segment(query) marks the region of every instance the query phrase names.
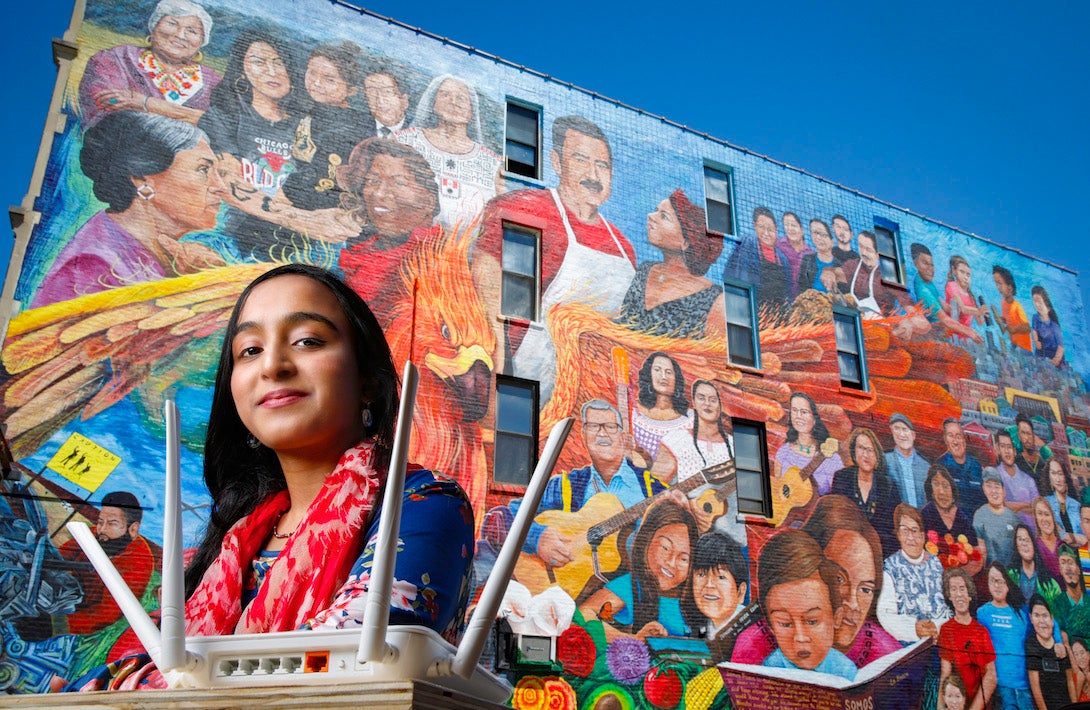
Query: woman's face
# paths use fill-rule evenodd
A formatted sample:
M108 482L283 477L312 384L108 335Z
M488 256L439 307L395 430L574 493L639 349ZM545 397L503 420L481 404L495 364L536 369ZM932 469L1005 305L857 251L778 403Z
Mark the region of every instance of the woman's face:
M943 699L946 710L964 710L966 699L960 688L950 683L945 686L943 693Z
M1072 660L1076 668L1085 672L1090 668L1090 652L1082 642L1074 643L1071 648Z
M434 194L419 184L404 158L379 153L374 159L364 179L362 194L369 223L383 236L399 236L408 234L418 227L428 226L432 223L436 198Z
M987 576L987 582L989 593L994 603L1001 604L1006 603L1009 589L1005 580L1003 573L994 567L990 567Z
M841 566L847 572L850 589L844 600L845 613L841 624L836 633L836 645L842 649L850 648L869 614L874 601L878 573L872 549L864 537L855 531L839 530L833 535L824 551L827 557Z
M1043 500L1038 500L1033 509L1037 532L1040 537L1050 537L1055 534L1055 522L1051 508L1047 502Z
M676 377L672 362L667 358L660 356L655 358L651 370L652 389L657 395L668 396L672 396L674 392L676 384Z
M948 586L948 595L950 603L953 607L956 614L965 614L969 613L972 601L972 597L968 587L964 578L958 576L954 576L949 579Z
M722 411L720 402L718 392L714 386L707 384L701 384L695 389L693 400L694 408L698 418L702 421L713 425L719 421Z
M1066 478L1062 469L1058 461L1052 458L1049 468L1049 479L1053 489L1059 497L1064 497L1067 493L1067 487Z
M312 99L319 103L331 106L348 107L347 99L356 93L357 89L348 85L337 66L327 57L317 55L310 58L305 76L305 86Z
M151 50L160 60L173 65L181 65L190 62L199 52L204 40L204 28L199 18L195 16L178 17L166 15L158 23L152 31L150 37Z
M925 533L920 523L916 520L909 516L902 516L898 527L895 532L902 549L907 556L914 559L920 557L924 550Z
M193 148L179 152L168 169L138 182L145 182L155 190L155 195L149 203L157 212L156 226L161 233L176 238L190 232L214 228L226 186L215 167L215 157L207 142L201 141ZM136 204L141 202L137 197Z
M832 238L824 224L820 222L811 222L810 227L812 240L816 250L821 251L826 251L831 249L833 245Z
M1046 321L1050 320L1048 308L1043 297L1039 294L1033 294L1032 299L1035 309L1041 318Z
M245 54L243 63L245 76L253 88L254 92L274 101L278 101L286 96L291 90L290 78L284 61L273 47L264 42L254 42L248 48Z
M664 526L657 531L652 538L647 553L647 563L649 571L659 584L660 591L667 591L673 589L686 581L688 575L690 562L690 544L687 526L679 523Z
M936 505L941 510L949 510L954 503L953 490L949 481L943 475L936 475L932 481L932 495Z
M786 237L792 244L801 245L804 241L804 232L801 224L794 216L784 216L783 224Z
M468 124L472 118L472 103L468 87L463 82L453 79L446 79L439 87L436 94L434 104L434 110L440 121L459 124Z
M815 418L809 402L805 398L799 397L794 397L790 399L790 412L791 424L796 431L802 434L808 434L812 432L815 422Z
M282 457L287 455L307 460L327 460L332 452L343 452L362 437L361 413L363 388L349 322L334 294L318 281L299 275L282 275L256 286L250 293L238 316L239 327L231 342L233 365L231 388L234 403L243 424L261 442Z
M1015 534L1015 542L1016 550L1020 558L1024 562L1032 562L1035 558L1035 550L1033 540L1028 530L1024 528L1018 528Z
M968 291L971 283L971 270L968 264L961 261L955 268L955 278L957 283L963 290Z
M857 437L854 447L853 456L860 471L870 473L876 468L878 460L878 453L871 439L867 436L862 435Z
M653 212L648 215L647 220L648 242L662 250L677 251L682 251L686 245L684 236L675 210L669 199L664 199Z

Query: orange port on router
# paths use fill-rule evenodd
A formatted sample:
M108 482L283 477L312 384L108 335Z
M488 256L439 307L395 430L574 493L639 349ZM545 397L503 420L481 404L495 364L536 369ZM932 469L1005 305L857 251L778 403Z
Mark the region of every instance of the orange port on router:
M305 652L304 673L320 673L328 671L330 654L328 651Z

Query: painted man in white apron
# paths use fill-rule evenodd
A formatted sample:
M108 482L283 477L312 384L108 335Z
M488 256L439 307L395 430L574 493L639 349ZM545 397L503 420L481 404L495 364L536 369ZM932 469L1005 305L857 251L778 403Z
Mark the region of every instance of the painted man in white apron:
M556 357L546 320L550 308L561 302L583 303L603 313L614 314L619 308L635 270L634 248L618 229L598 212L610 195L612 186L612 153L607 139L598 126L581 116L565 116L555 120L552 131L553 147L549 157L560 182L556 188L518 190L494 198L486 208L480 236L473 257L474 279L490 317L497 326L496 370L539 382L541 404L550 398L556 377ZM501 296L504 226L524 228L540 234L540 305L533 320L502 312Z
M875 236L870 231L863 231L858 234L859 259L853 259L846 262L840 267L841 290L854 296L858 308L865 319L878 318L891 312L896 303L896 296L883 282Z

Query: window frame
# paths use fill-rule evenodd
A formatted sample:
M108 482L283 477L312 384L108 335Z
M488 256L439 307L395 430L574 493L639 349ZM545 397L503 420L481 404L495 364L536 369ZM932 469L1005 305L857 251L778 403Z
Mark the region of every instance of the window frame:
M732 433L734 440L736 488L737 513L741 515L754 515L768 518L773 515L771 490L771 467L769 461L766 426L764 422L740 418L732 418ZM738 463L739 440L740 430L752 427L758 439L758 461L759 469L743 468ZM760 480L763 497L759 504L759 509L751 509L746 505L750 502L759 503L754 499L741 496L742 487L738 481L744 473L756 475Z
M492 483L499 486L524 489L528 484L536 466L539 454L538 449L540 418L540 394L538 382L497 373L495 383L496 408L494 428L494 452L498 449L501 439L510 437L529 443L529 457L525 480L506 480L497 477L497 464L500 458L494 454L490 473ZM529 391L531 400L530 406L531 418L529 424L530 434L524 434L511 429L501 427L500 390L503 385Z
M541 180L542 170L542 107L508 97L506 101L504 133L504 172L522 178L533 180ZM512 110L535 114L536 144L530 144L516 138L512 138L508 129ZM508 144L513 144L520 147L532 149L534 157L534 165L528 165L520 161L512 159L508 150ZM517 167L526 166L529 172L511 167L513 161Z
M882 277L885 282L898 284L902 286L906 286L906 278L904 260L901 253L900 234L899 225L888 220L875 216L873 228L875 236L875 246L879 256L880 274L882 262L892 262L896 278L892 280ZM884 253L881 248L881 241L879 237L879 230L889 234L892 242L892 253Z
M734 366L756 369L761 369L761 354L759 336L759 325L756 295L756 290L753 284L735 279L724 277L723 281L727 355L728 363ZM730 336L731 328L743 328L740 324L730 322L729 308L727 300L729 297L727 292L728 288L744 291L748 297L750 318L749 329L750 337L754 355L754 363L737 362L734 358L730 346Z
M538 322L540 318L541 298L541 230L536 228L508 220L502 220L501 225L501 243L500 266L501 274L499 310L502 317L508 320L514 320L522 322ZM529 236L534 239L534 271L532 275L510 270L505 267L503 255L507 244L507 236L509 231ZM526 280L531 282L530 288L532 295L531 312L529 316L520 314L509 313L505 306L506 282L509 274L513 277Z
M857 310L833 306L833 314L834 336L837 348L837 373L840 379L841 388L863 392L870 392L869 379L867 371L866 355L861 316ZM860 376L860 382L856 383L850 380L846 380L840 370L840 358L842 354L854 356L858 361ZM855 351L846 350L841 342L837 328L838 318L851 321L855 336Z
M737 224L735 212L735 205L733 169L723 164L708 160L704 160L702 173L704 197L704 206L706 218L705 226L708 234L716 236L733 236L737 230ZM719 205L725 204L720 201L709 196L707 187L709 171L722 174L726 180L727 199L726 208L728 227L728 231L721 231L711 225L710 220L711 211L709 208L713 202Z

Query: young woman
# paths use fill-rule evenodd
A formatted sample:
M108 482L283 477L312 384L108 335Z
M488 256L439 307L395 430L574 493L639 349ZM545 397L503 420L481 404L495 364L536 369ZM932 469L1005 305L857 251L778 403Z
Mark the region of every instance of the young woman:
M354 42L346 41L338 45L321 45L311 50L304 77L304 84L310 104L306 115L296 130L293 152L297 167L286 179L282 187L285 197L296 207L309 211L340 207L341 192L336 185L337 168L346 161L356 145L373 134L374 121L350 104L350 100L358 94L363 81L363 72L360 62L362 51Z
M659 479L672 485L681 482L707 468L733 459L733 437L726 431L719 393L714 384L707 380L696 380L691 390L695 418L691 429L677 429L666 434L661 440L652 471Z
M1062 540L1057 533L1057 524L1051 507L1045 498L1038 497L1033 500L1031 508L1036 530L1036 543L1049 575L1058 581L1062 581L1057 554L1057 549Z
M211 107L197 123L209 136L212 149L220 159L220 170L231 186L225 200L233 207L227 216L225 231L233 237L241 254L265 260L286 260L311 246L308 238L340 243L359 230L346 216L339 225L335 219L326 220L321 229L312 228L305 219L315 217L289 204L280 194L286 181L307 154L306 141L301 141L302 150L296 149L296 137L309 123L301 108L307 102L301 98L303 81L296 65L292 48L280 39L258 30L246 30L241 33L233 46L223 80L211 94Z
M705 211L689 200L682 190L677 189L647 216L648 242L662 252L662 261L643 262L637 270L625 295L617 321L626 327L652 335L683 338L724 337L726 330L723 288L706 278L707 271L722 251L723 240L707 238Z
M1024 644L1029 624L1028 615L1024 608L1025 600L1020 588L1007 573L1006 566L995 560L988 564L986 576L990 600L977 610L977 619L989 632L996 655L997 692L1002 703L1003 710L1014 710L1031 707L1031 698L1025 666L1025 651Z
M632 431L636 446L649 464L655 460L661 438L672 431L691 429L692 421L688 412L689 402L686 395L684 377L679 364L669 355L663 352L655 352L648 356L641 367L638 379L638 403L632 414Z
M1070 640L1072 670L1074 678L1074 690L1073 697L1075 702L1090 702L1090 646L1086 640L1080 637L1076 637Z
M1081 509L1079 501L1072 496L1074 489L1070 475L1065 465L1056 456L1049 459L1048 477L1049 493L1045 498L1051 508L1059 526L1058 532L1063 542L1078 547L1087 544L1087 536L1081 525Z
M262 275L244 291L229 320L220 359L205 448L205 480L215 506L207 531L186 571L186 635L212 635L345 627L360 624L380 517L380 494L385 479L398 400L396 372L383 334L367 305L331 273L305 265L286 265ZM425 625L451 638L457 634L468 599L468 578L473 548L473 514L460 487L413 465L407 476L391 610L391 623ZM112 670L121 680L125 669L148 661L137 657ZM87 688L101 689L111 678L107 668ZM155 674L140 673L149 685L158 685Z
M1064 361L1064 354L1065 350L1059 321L1048 294L1045 288L1039 285L1034 285L1031 290L1033 302L1036 312L1032 318L1032 337L1036 355L1048 359L1055 366L1060 367Z
M1013 537L1014 548L1009 566L1013 575L1017 576L1019 586L1023 594L1027 598L1040 591L1046 586L1054 585L1058 587L1057 581L1050 573L1044 562L1041 552L1030 528L1024 523L1020 523L1015 526Z
M797 392L792 394L789 400L789 416L786 443L778 449L775 457L776 465L776 475L783 477L792 467L803 471L819 453L819 447L831 436L818 411L816 403L808 394ZM825 495L830 491L834 473L845 466L838 452L835 452L818 465L809 475L815 486L817 495Z
M785 236L777 239L776 245L787 259L789 281L792 299L799 294L798 284L801 262L804 257L815 253L813 249L806 243L804 230L799 218L794 212L787 212L783 214L782 223Z
M687 636L691 632L685 620L695 618L696 612L683 604L691 567L691 556L697 541L696 523L687 506L679 505L672 500L666 499L648 509L635 536L632 548L632 570L614 579L589 597L580 608L586 619L596 618L602 620L607 639L611 640L625 636L633 636L642 640L650 636Z
M953 673L944 679L940 687L941 706L946 710L965 710L967 702L967 692L964 683L956 673Z
M491 198L504 191L502 171L503 160L497 153L483 144L483 131L477 92L466 81L448 74L434 78L422 94L412 126L396 133L397 140L417 150L428 162L443 185L455 185L455 189L442 191L439 220L445 226L466 225L478 215Z
M1053 637L1053 618L1050 608L1040 594L1034 594L1028 605L1032 631L1024 642L1027 673L1036 710L1057 710L1075 700L1075 687L1070 658L1057 652L1060 645Z

